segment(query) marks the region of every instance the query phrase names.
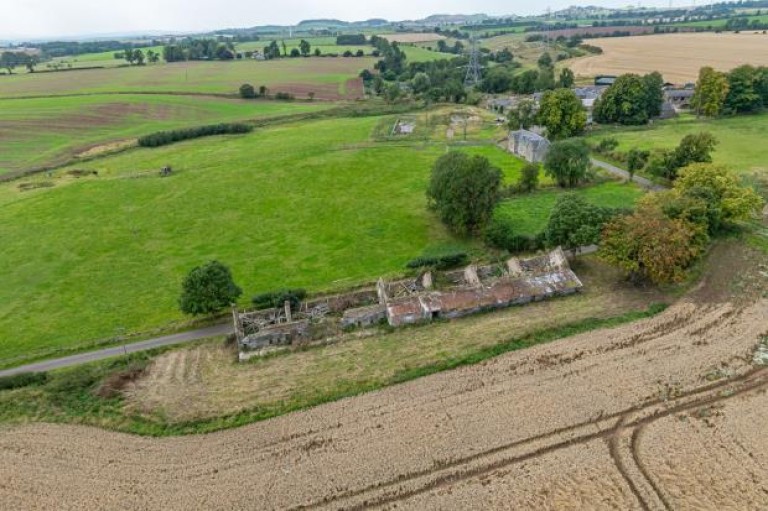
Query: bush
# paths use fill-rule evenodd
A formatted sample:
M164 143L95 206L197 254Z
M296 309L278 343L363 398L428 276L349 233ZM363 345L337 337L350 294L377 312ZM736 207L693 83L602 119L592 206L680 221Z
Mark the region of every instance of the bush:
M511 252L516 252L535 251L545 248L545 233L540 233L534 236L515 234L507 221L495 218L485 230L485 240L487 244L493 247Z
M305 289L298 288L296 289L285 289L263 293L252 297L252 302L254 306L260 309L265 308L278 308L283 306L285 301L289 301L293 310L297 309L301 301L308 295Z
M540 168L539 164L533 163L528 163L522 168L521 175L518 181L518 186L521 191L526 192L530 192L538 188Z
M56 394L68 395L75 392L89 390L95 385L99 378L97 371L93 366L85 365L61 372L52 377L50 382L46 387L51 393Z
M246 84L241 85L239 90L240 96L245 99L251 99L256 97L256 92L254 87L250 84Z
M34 372L25 372L14 375L4 377L0 377L0 390L8 390L21 388L36 385L45 384L48 380L48 374L44 372L32 373Z
M415 269L427 267L432 267L439 270L443 270L465 265L468 261L468 254L461 252L457 252L439 256L429 257L420 257L407 262L406 267L410 269Z
M142 147L157 147L185 140L209 136L228 134L239 134L251 132L253 127L245 124L235 123L224 123L220 124L202 126L191 128L156 132L139 138L138 145Z
M275 99L280 100L294 100L295 98L293 94L285 92L277 92L275 95Z
M620 142L614 137L607 137L609 138L604 138L600 140L595 149L598 153L603 154L609 153L617 148Z

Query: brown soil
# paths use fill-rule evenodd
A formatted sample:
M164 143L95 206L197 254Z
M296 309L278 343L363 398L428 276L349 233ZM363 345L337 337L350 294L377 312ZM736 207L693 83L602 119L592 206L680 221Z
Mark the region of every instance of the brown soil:
M768 65L768 53L764 51L768 43L768 35L749 32L739 34L730 33L726 34L703 33L655 35L647 36L595 39L587 42L592 45L598 46L605 50L603 54L577 60L570 64L571 69L579 76L592 76L600 74L645 73L660 71L666 80L678 83L692 82L696 80L700 67L711 66L722 71L727 71L742 64Z
M482 363L234 430L196 437L151 440L84 427L36 424L7 428L0 436L0 499L8 509L394 509L700 509L755 509L768 507L768 447L762 430L767 418L768 368L752 366L752 355L761 336L768 333L768 299L763 295L744 302L683 299L660 316L621 327L591 332L504 356Z

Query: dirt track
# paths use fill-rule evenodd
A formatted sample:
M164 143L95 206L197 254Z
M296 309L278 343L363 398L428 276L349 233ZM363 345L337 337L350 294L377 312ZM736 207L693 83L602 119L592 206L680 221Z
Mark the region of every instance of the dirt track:
M768 35L748 31L740 34L689 33L594 39L587 42L603 49L603 54L576 60L569 66L578 76L593 76L599 74L647 73L655 71L661 72L666 80L679 83L696 81L700 67L710 66L722 71L727 71L742 64L768 65L768 54L764 51L768 43Z
M768 329L768 299L749 306L682 302L656 318L623 327L595 332L508 355L477 366L453 371L243 428L199 437L148 439L75 426L32 425L8 429L0 434L0 501L6 509L361 509L380 506L414 509L479 508L598 509L765 508L768 504L768 447L760 429L765 424L768 371L750 363L757 341Z

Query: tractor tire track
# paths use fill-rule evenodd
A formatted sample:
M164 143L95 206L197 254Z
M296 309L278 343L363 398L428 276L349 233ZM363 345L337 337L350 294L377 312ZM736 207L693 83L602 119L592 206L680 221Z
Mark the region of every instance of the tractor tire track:
M396 489L348 506L338 506L337 509L356 510L368 509L406 500L413 497L497 470L504 467L535 459L558 450L600 439L610 441L611 437L617 435L618 427L629 430L640 429L660 419L693 409L729 400L753 391L768 387L768 368L758 368L724 382L718 382L684 393L669 401L657 400L608 415L596 421L590 421L566 427L544 434L513 442L460 459L452 461L431 469L404 474L393 480L372 485L365 488L328 497L310 504L297 506L290 509L299 510L321 508L345 500L355 499L369 493L400 486ZM587 427L598 427L597 431L583 434L535 449L529 452L502 458L493 462L462 470L461 467L516 448L523 448L533 443ZM620 471L644 509L649 509L648 504L639 494L636 483L626 476L626 467ZM407 483L422 478L427 478L433 474L437 477L411 489L404 488ZM645 476L662 501L668 506L659 489ZM620 419L619 424L603 425L613 419ZM438 475L455 467L459 470ZM675 406L668 405L681 401L685 402ZM722 390L729 390L728 395L722 395ZM701 394L706 395L690 399Z

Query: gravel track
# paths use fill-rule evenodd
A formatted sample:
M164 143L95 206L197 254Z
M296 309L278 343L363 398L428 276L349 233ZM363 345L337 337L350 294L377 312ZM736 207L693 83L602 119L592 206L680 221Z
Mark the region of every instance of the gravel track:
M740 483L718 465L725 444L735 466L746 459L753 477L768 480L768 456L763 439L749 428L765 422L767 412L743 414L744 403L765 399L768 370L751 366L752 354L760 336L768 331L768 299L744 306L680 302L658 317L619 327L592 332L506 355L486 362L234 430L202 436L161 439L142 438L84 427L36 424L6 428L0 435L0 500L10 509L345 509L391 508L422 509L474 508L601 509L654 509L698 507L684 488L687 480L678 460L691 460L690 472L724 480L719 486L698 475L695 482L724 492ZM710 454L707 434L714 434L699 418L688 418L722 406L730 434L761 453L750 463L748 452L721 441ZM731 496L731 503L750 503L743 507L768 507L768 493L753 490L746 501ZM710 381L725 367L732 377ZM702 439L688 443L688 434Z

